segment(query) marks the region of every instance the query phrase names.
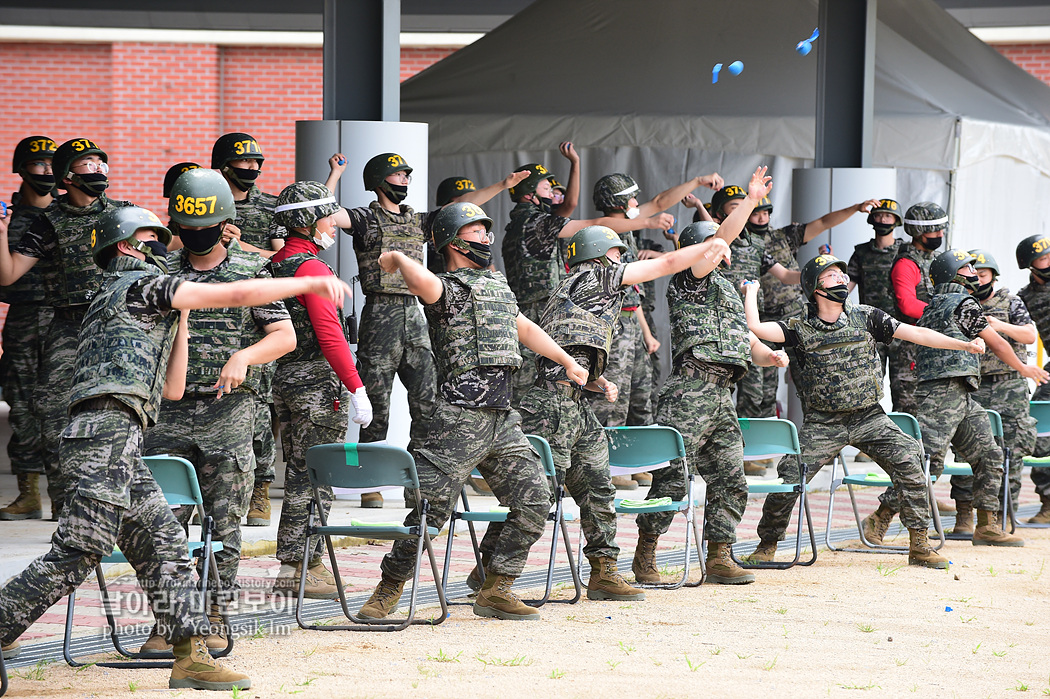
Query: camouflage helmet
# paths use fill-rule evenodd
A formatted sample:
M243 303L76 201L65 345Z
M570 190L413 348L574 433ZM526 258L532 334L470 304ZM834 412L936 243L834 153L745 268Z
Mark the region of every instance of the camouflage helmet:
M552 190L561 190L563 193L567 191L567 187L559 182L557 179L551 178L550 183L551 181L551 186Z
M570 268L589 260L605 260L606 253L613 248L618 248L623 252L627 251L627 247L616 232L606 226L592 225L581 229L569 239L567 251L567 262Z
M910 207L905 214L903 225L905 232L914 238L930 233L942 230L948 232L948 216L942 207L932 202L921 202Z
M949 249L936 257L931 264L929 274L932 283L936 285L950 282L956 278L959 269L976 261L975 257L965 250L955 249Z
M1036 234L1028 237L1024 239L1018 244L1015 252L1017 265L1021 269L1028 269L1036 259L1045 255L1050 254L1050 236L1040 235Z
M163 198L170 198L172 187L181 174L189 170L201 168L201 166L192 162L181 162L170 167L166 172L163 183Z
M57 183L61 183L69 174L73 161L88 155L98 155L103 162L108 162L108 156L97 144L86 138L77 138L65 142L56 148L52 157L52 169Z
M631 198L637 199L640 190L635 180L627 174L619 173L613 173L602 177L595 183L592 197L595 208L607 214L616 211L625 211Z
M42 158L53 158L56 148L55 142L48 137L36 135L24 138L15 146L12 173L18 173L27 161Z
M902 225L902 219L900 211L901 207L897 201L890 199L880 199L878 205L872 208L868 214L867 221L867 225L875 225L874 216L879 213L885 213L893 215L896 221L894 227Z
M475 183L470 179L464 176L455 176L444 179L438 186L436 193L436 206L441 207L447 205L456 197L467 193L476 191Z
M312 181L299 181L285 187L278 196L274 212L274 222L290 230L297 229L310 228L320 219L336 213L341 209L330 190L323 184Z
M516 202L521 200L524 196L534 193L542 180L554 180L554 175L545 167L539 163L529 163L516 168L514 172L520 172L526 170L530 171L529 176L508 190L512 200Z
M383 153L373 157L366 162L363 171L363 179L365 190L372 191L381 189L387 177L398 172L404 172L408 175L412 174L413 168L409 166L401 155L394 153Z
M235 160L258 160L260 169L264 160L264 156L258 143L251 135L241 132L232 132L220 136L213 145L211 156L211 168L218 170L224 168L228 162Z
M446 247L457 235L460 229L471 223L480 222L484 224L486 231L490 231L493 224L492 219L477 205L465 202L454 202L445 206L435 215L432 225L432 230L435 244L438 251Z
M845 274L847 271L847 263L838 258L829 254L827 255L820 255L812 259L805 264L801 271L801 286L804 294L808 299L812 299L817 288L818 281L822 273L827 269L834 266L840 268Z
M733 200L744 199L747 197L747 191L738 185L727 185L713 194L712 198L710 211L712 215L721 217L723 214L722 209L725 203Z
M699 244L716 234L719 228L719 224L711 221L699 221L688 224L680 233L677 244L680 249L691 245Z
M975 269L990 269L997 278L1001 273L996 260L989 252L983 249L973 249L968 252L975 258L973 265Z
M131 241L139 229L150 229L156 231L159 241L167 245L172 240L172 234L152 211L136 206L112 208L99 218L91 233L92 258L99 267L105 269L112 256L112 247L122 241ZM137 242L132 242L133 247L150 257L156 259L149 247Z
M191 168L177 177L172 185L168 205L168 213L171 220L180 226L193 227L210 227L236 218L236 210L232 192L222 175L212 169Z
M773 210L773 206L769 197L767 196L762 198L758 204L754 207L753 212L767 211L772 215Z

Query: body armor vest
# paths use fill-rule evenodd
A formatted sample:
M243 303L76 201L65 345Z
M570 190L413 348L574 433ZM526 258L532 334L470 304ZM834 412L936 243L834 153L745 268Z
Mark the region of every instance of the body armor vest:
M297 337L297 345L295 349L276 360L277 365L281 365L293 362L309 361L325 358L306 307L294 297L284 300ZM299 266L306 261L315 259L324 262L314 254L304 252L292 255L279 262L270 261L270 268L274 277L294 277ZM341 310L337 309L345 335L345 323Z
M103 274L92 258L92 238L101 216L112 208L132 205L125 201L110 201L102 194L86 207L75 207L69 204L66 195L60 195L54 205L45 210L44 214L52 225L57 241L56 257L54 261L54 269L57 284L50 289L52 305L59 308L89 304L99 287Z
M612 336L622 305L622 292L612 296L598 314L588 311L574 301L574 289L585 275L592 274L597 267L596 263L585 262L578 266L576 272L562 283L550 298L541 316L540 325L555 342L563 347L574 346L586 346L598 350L598 366L590 368L593 376L599 376L603 373L611 346Z
M1039 335L1044 347L1050 346L1050 284L1040 284L1032 279L1028 284L1019 291L1018 295L1025 304L1031 317L1036 325Z
M723 275L743 299L743 293L740 288L740 284L745 280L752 280L759 279L765 250L765 239L759 235L752 235L744 229L731 245L732 261L730 267L719 269ZM764 308L764 295L760 284L757 299L759 309Z
M378 258L382 253L390 251L400 251L417 263L424 264L424 235L421 229L421 218L410 207L402 206L402 213L395 214L386 210L377 202L373 202L368 205L374 217L374 221L378 231L375 243L368 249L363 249L355 243L361 286L366 295L377 293L401 295L411 295L403 276L398 272L386 273L379 267Z
M234 222L241 232L241 241L264 250L273 249L270 240L272 222L277 196L263 192L253 185L244 200L235 201L236 218Z
M890 274L894 262L904 241L896 238L893 243L885 249L875 249L874 241L869 241L855 247L850 263L856 264L861 272L857 280L860 303L878 308L897 318L897 312Z
M989 304L981 304L987 315L995 317L1005 323L1010 323L1009 311L1011 295L1007 289L1001 288L995 291L989 300ZM995 375L1015 373L1015 370L1010 367L993 352L987 351L982 355L980 355L981 375ZM1027 346L1003 333L1003 337L1008 343L1022 364L1028 364L1028 351Z
M186 395L214 394L214 385L220 377L221 371L232 354L261 340L266 334L256 326L250 308L194 309L189 317L189 353L186 377ZM194 277L194 281L202 283L224 283L255 278L266 263L266 259L257 254L244 252L234 240L227 251L227 260L203 275ZM245 381L237 388L260 393L260 376L266 372L268 365L258 366L248 366ZM188 251L181 248L169 257L172 270L182 270L187 264Z
M762 317L771 320L780 320L795 316L803 312L805 304L800 284L785 284L768 272L760 278L761 287L763 294ZM798 271L797 251L789 242L786 231L792 227L787 227L770 231L764 238L764 250L789 271Z
M103 278L103 284L87 312L80 335L74 372L70 406L91 398L111 395L126 403L134 409L145 427L155 424L160 405L169 354L177 331L179 315L176 311L154 316L152 327L144 332L141 323L132 317L127 307L126 296L129 289L142 279L160 275L160 271L144 262L128 257L117 257L112 261Z
M706 295L686 292L680 288L678 276L689 272L679 272L669 285L666 296L668 303L671 326L672 356L676 360L688 351L699 360L711 363L732 365L746 370L751 361L750 342L744 308L739 296L718 269L709 274Z
M826 325L814 317L816 312L814 306L807 307L805 315L789 319L788 326L798 337L797 353L801 355L800 370L794 374L800 381L799 389L803 396L803 404L808 408L831 412L853 411L868 408L878 403L882 393L882 365L877 352L875 339L867 329L867 315L851 303L847 302L842 313L834 324Z
M467 371L484 367L501 367L520 368L522 360L518 348L516 300L502 274L484 269L461 268L442 275L470 290L470 295L464 308L442 323L429 322L429 330L437 361L440 384L451 382Z
M522 244L522 238L525 226L529 220L539 214L539 208L528 202L520 202L512 209L502 245L502 254L508 282L520 305L544 301L549 298L554 290L565 277L559 257L559 245L555 246L550 259L541 259L533 257L526 252Z
M635 241L635 236L630 232L624 234L620 234L620 238L627 247L627 251L622 251L621 259L621 263L630 263L638 260L638 250ZM641 305L642 299L640 292L640 285L633 285L626 288L622 306L626 308L633 308Z
M981 361L979 356L962 350L948 350L918 346L916 356L916 375L919 381L925 381L956 377L965 378L970 390L976 390L979 386ZM950 337L968 342L972 339L963 334L956 323L955 312L959 305L971 297L960 284L947 283L935 286L934 295L917 324L920 327L930 328Z

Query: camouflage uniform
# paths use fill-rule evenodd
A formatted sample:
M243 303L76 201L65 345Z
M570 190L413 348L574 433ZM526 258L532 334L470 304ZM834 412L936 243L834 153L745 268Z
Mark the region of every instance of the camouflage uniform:
M520 202L512 209L501 247L502 257L508 282L516 297L520 313L538 324L548 299L565 275L564 253L559 254L559 233L571 220L554 214L545 213L537 206L529 202ZM523 358L522 368L514 375L514 404L518 405L526 392L530 390L536 378L536 354L519 342L519 352Z
M290 318L283 303L277 302L262 307L194 310L189 317L189 352L185 395L180 401L163 401L158 425L146 435L145 454L169 454L187 459L196 469L206 512L213 520L213 538L224 546L215 556L221 581L227 590L235 585L241 546L240 521L247 512L254 481L252 471L255 464L252 436L262 374L268 373L268 366L249 366L244 383L217 399L215 385L222 369L232 354L261 340L266 326ZM235 241L230 243L226 258L216 267L206 270L195 270L185 248L169 254L169 268L182 279L202 283L222 283L255 278L271 278L264 268L266 260L257 254L244 252Z
M441 527L448 519L460 491L474 467L478 469L502 505L511 508L506 523L490 523L480 546L487 573L517 577L522 573L530 548L541 536L553 498L540 461L522 432L520 414L511 407L512 388L511 375L522 362L517 350L517 303L502 274L483 269L461 268L439 276L444 290L439 300L424 307L433 346L438 348L439 400L429 430L416 459L422 497L430 503L429 525ZM402 582L411 578L416 555L416 545L408 540L397 541L382 561L384 575ZM413 498L408 496L405 526L415 526L420 522Z
M33 562L0 591L0 641L7 646L59 599L76 589L93 570L98 562L117 545L133 565L165 638L171 642L208 632L201 608L194 608L193 592L195 585L186 536L140 455L143 430L155 422L169 353L177 328L178 313L171 313L171 300L180 281L130 257L118 257L109 264L103 287L86 314L69 402L73 415L61 438L62 467L72 485L49 552Z
M401 274L382 272L377 259L383 252L397 250L423 265L424 234L421 229L422 216L402 204L400 214L390 213L374 202L366 208L348 209L353 227L345 230L352 235L365 302L360 321L358 352L358 369L373 407L373 420L369 426L361 428L359 441L365 442L386 440L389 422L389 402L395 373L407 389L411 421L409 450L414 453L427 431L427 423L435 405L436 374L433 355L425 321L415 297L409 293Z
M91 235L100 217L114 207L129 206L130 202L109 200L104 194L85 207L76 207L68 203L68 195L59 195L44 212L33 221L13 251L29 257L40 258L45 267L42 271L49 304L55 310L43 344L47 349L42 358L38 382L33 397L33 403L40 420L45 471L48 475L48 491L54 509L61 510L68 484L62 472L58 470L58 453L60 437L68 421L68 399L73 377L73 368L77 354L77 339L87 307L98 288L102 274L91 257Z
M978 356L959 350L945 350L920 346L916 360L916 374L919 382L915 390L916 417L920 425L924 447L930 459L931 475L937 478L942 472L949 443L958 458L972 466L973 478L953 476L951 496L953 500L972 501L976 509L996 512L1001 509L1000 499L1003 473L1003 453L994 441L988 417L983 407L973 399L980 381L981 360ZM932 297L917 325L935 330L956 339L970 341L988 326L984 309L957 283L947 283L934 286ZM897 489L890 489L879 499L895 510Z
M620 550L615 541L616 525L614 503L615 490L610 477L607 436L577 386L559 382L570 382L563 366L541 356L537 362L537 378L534 387L521 399L522 429L527 433L543 436L550 444L559 482L580 507L581 524L587 541L584 552L588 558L605 557L616 559ZM589 382L604 374L614 324L622 306L624 263L604 267L588 260L576 266L573 275L563 282L552 295L541 317L540 326L589 373Z
M642 283L642 308L647 322L654 337L658 336L655 314L657 289L655 280ZM661 381L664 376L662 362L659 351L647 355L651 368L651 386L650 405L653 409L658 403ZM638 235L638 250L653 250L665 253L663 246L653 241Z
M804 314L780 323L785 335L785 345L794 348L798 364L796 375L805 410L799 440L802 448L801 459L807 466L807 483L825 465L832 462L844 446L853 445L868 454L890 477L901 496L901 519L907 528L925 530L930 520L926 485L918 443L903 433L886 415L879 404L882 394L881 364L875 342L889 342L900 323L880 310L865 305L855 306L847 301L838 320L830 324L818 318L815 305L808 305ZM784 537L798 493L775 493L767 496L758 529L762 541L777 541ZM799 482L800 470L796 456L787 455L778 463L778 474L786 483Z
M53 308L44 302L46 298L42 264L38 264L13 285L1 288L0 301L10 304L3 330L3 355L0 359L0 374L4 399L10 408L8 421L13 435L6 448L13 473L43 473L45 460L42 450L40 417L34 409L31 395L39 380L39 373L44 354L44 338L53 315ZM9 246L14 249L31 223L44 209L19 203L22 196L17 192L12 195L12 211L8 224Z
M920 346L896 339L889 347L890 384L894 410L898 412L906 412L918 418L918 403L916 395L918 380L916 376L916 357ZM920 281L916 288L916 296L919 301L926 303L930 301L933 291L929 275L930 267L938 252L919 250L914 244L902 243L890 271L902 260L910 260L918 266L920 274ZM895 317L902 322L914 324L917 319L910 318L901 311L898 300L894 294L894 300L896 311ZM890 293L894 293L891 285Z
M764 299L760 314L761 321L777 322L801 314L805 303L799 284L785 284L768 272L760 277L760 282ZM789 270L798 271L797 253L802 244L807 224L796 222L770 232L766 237L766 251L779 263ZM780 371L778 367L761 367L762 377L762 399L758 407L758 414L751 417L776 417L777 413L776 401Z
M1040 283L1032 278L1029 283L1019 291L1018 296L1022 300L1036 325L1041 340L1044 347L1050 346L1050 285ZM1050 469L1032 468L1030 474L1037 494L1043 498L1050 497ZM1033 454L1037 456L1050 455L1050 437L1038 437ZM1037 386L1031 398L1034 401L1050 401L1050 383ZM1050 367L1050 361L1044 367Z
M750 343L743 307L738 294L717 269L702 279L696 279L688 269L672 276L667 293L672 333L673 371L661 393L656 423L673 427L683 434L690 469L701 476L707 485L706 524L705 537L713 543L731 543L736 541L735 532L747 503L748 489L743 471L743 448L738 418L731 396L733 382L741 377L750 363ZM668 467L655 471L648 497L681 500L686 496L687 485L681 461L676 459ZM668 530L674 513L658 512L637 515L639 533L661 535Z
M896 315L896 305L890 277L890 271L901 247L906 244L904 240L898 238L885 248L878 248L874 239L856 246L847 266L847 272L851 279L857 286L859 300L861 304L872 306L892 315ZM889 357L890 346L879 343L878 348L885 374ZM895 373L891 377L891 396L897 396Z

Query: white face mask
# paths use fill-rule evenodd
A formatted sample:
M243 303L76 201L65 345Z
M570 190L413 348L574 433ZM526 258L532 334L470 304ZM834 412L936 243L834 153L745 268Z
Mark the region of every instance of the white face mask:
M626 218L632 220L636 218L640 215L640 209L636 207L630 207L625 210L625 214Z
M328 233L320 232L315 236L314 241L321 250L325 250L332 246L335 242L334 237Z

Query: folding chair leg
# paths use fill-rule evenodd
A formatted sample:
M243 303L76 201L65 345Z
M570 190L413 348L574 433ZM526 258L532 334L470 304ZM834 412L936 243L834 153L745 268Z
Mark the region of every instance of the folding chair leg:
M878 553L908 553L909 547L875 543L868 540L864 534L863 527L863 520L857 504L855 492L851 483L844 483L842 479L834 478L841 463L844 477L848 475L840 456L836 456L832 464L832 479L825 532L825 544L829 550L837 552ZM858 538L865 548L836 546L831 540L832 522L834 511L835 492L841 485L845 485L850 499L851 507L857 527Z
M817 561L817 552L816 539L807 494L807 470L805 464L801 464L800 483L797 489L799 500L797 508L797 526L794 558L790 561L780 562L775 561L756 563L744 563L731 553L733 560L743 568L771 569L786 570L796 565L809 566ZM801 561L802 540L804 526L808 531L811 549L811 555L808 560Z
M541 607L547 603L559 603L574 604L582 598L582 583L573 556L571 542L563 516L561 499L558 499L555 508L555 512L549 515L549 521L553 522L552 538L547 571L544 596L537 600L523 600L526 604L536 607ZM553 591L554 584L553 580L556 564L559 535L562 537L568 560L570 573L573 580L575 594L573 598L565 600L551 600L550 596Z
M9 684L5 661L4 660L1 653L0 656L0 698L6 694Z

